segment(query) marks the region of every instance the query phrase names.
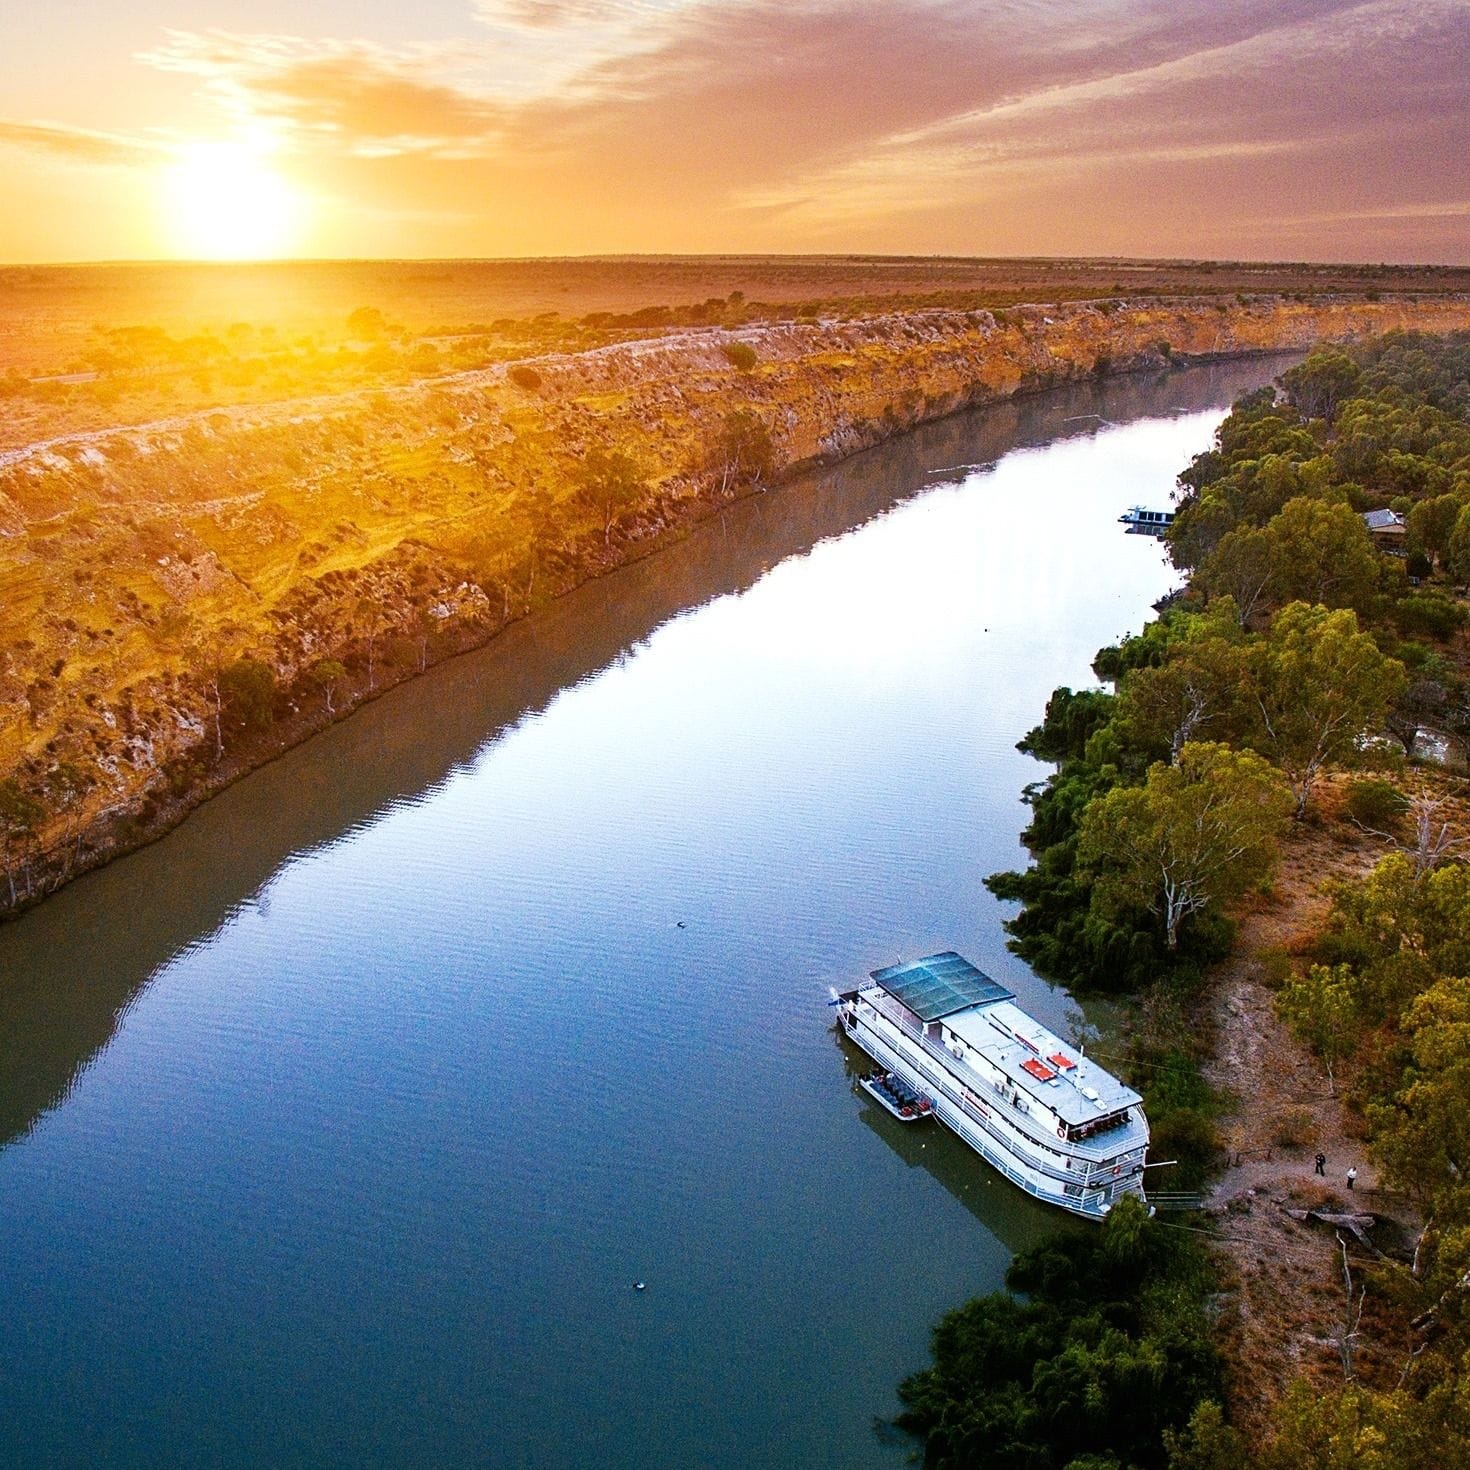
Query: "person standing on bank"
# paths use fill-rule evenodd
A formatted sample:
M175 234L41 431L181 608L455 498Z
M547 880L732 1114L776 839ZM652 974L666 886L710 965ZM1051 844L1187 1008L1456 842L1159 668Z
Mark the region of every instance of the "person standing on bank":
M1325 1153L1319 1151L1315 1157L1315 1174L1319 1176L1325 1176L1325 1165L1327 1161Z
M1347 1172L1347 1186L1350 1190L1354 1190L1357 1171L1355 1167L1350 1167Z

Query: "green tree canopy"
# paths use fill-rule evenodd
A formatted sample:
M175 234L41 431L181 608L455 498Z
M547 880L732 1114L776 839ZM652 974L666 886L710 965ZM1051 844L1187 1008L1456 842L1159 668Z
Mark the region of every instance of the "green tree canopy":
M1292 979L1278 992L1275 1001L1276 1012L1287 1024L1296 1038L1311 1049L1323 1063L1331 1094L1336 1095L1335 1066L1353 1050L1359 1021L1358 984L1349 965L1312 966L1306 976Z
M248 657L239 659L221 668L218 675L220 698L225 715L242 728L258 730L267 728L273 723L276 682L274 671L262 661Z
M24 842L31 837L45 816L45 808L40 801L26 792L13 777L0 781L0 838L7 846Z
M1275 1436L1259 1459L1261 1470L1447 1470L1451 1466L1470 1463L1470 1365L1458 1382L1440 1383L1422 1400L1402 1389L1382 1393L1352 1382L1326 1394L1304 1380L1294 1381L1275 1415Z
M1402 665L1382 653L1370 635L1361 631L1355 613L1295 602L1279 611L1266 636L1251 647L1251 697L1256 704L1257 727L1251 742L1287 775L1295 795L1298 817L1304 812L1317 779L1326 766L1352 764L1362 756L1362 738L1381 728L1389 705L1399 696L1407 679Z
M1221 599L1205 614L1178 619L1163 662L1135 669L1127 675L1119 700L1118 719L1119 735L1126 741L1149 751L1166 749L1174 762L1185 744L1203 738L1227 740L1240 734L1244 726L1241 694L1246 681L1246 654L1235 613L1235 604L1229 597Z
M1282 599L1319 603L1333 607L1364 607L1378 586L1379 559L1362 518L1346 504L1302 496L1290 500L1264 529L1270 539L1271 591Z
M716 471L728 483L749 483L758 485L769 479L775 471L776 459L775 444L769 427L759 415L748 410L734 410L724 416L712 447L711 462Z
M1107 1465L1162 1470L1166 1462L1165 1435L1172 1430L1191 1446L1200 1439L1185 1430L1198 1403L1219 1397L1219 1366L1203 1313L1181 1308L1181 1284L1192 1279L1198 1263L1192 1245L1149 1218L1137 1198L1121 1198L1100 1230L1044 1244L1016 1258L1006 1284L1028 1300L998 1292L972 1301L943 1317L933 1333L931 1365L908 1379L899 1391L906 1408L898 1423L925 1437L925 1464L940 1470L1097 1470Z
M1444 555L1464 501L1459 495L1435 495L1432 500L1422 500L1410 507L1407 518L1408 534L1416 546L1436 558Z
M1373 1130L1373 1151L1390 1182L1408 1191L1430 1211L1444 1206L1446 1196L1463 1194L1470 1171L1470 1012L1470 979L1449 975L1438 980L1412 1003L1402 1025L1412 1051L1412 1063L1404 1075L1404 1085L1389 1102L1375 1105L1368 1110Z
M322 659L313 665L310 672L313 681L322 689L326 711L329 715L335 713L335 691L347 674L347 669L340 661L333 659Z
M1196 580L1212 601L1229 598L1237 610L1237 621L1244 626L1258 607L1276 600L1275 577L1282 560L1278 553L1276 538L1265 528L1244 525L1235 527L1223 535L1214 549L1199 566Z
M1184 1431L1165 1430L1163 1438L1168 1455L1168 1470L1240 1470L1246 1462L1244 1437L1226 1422L1222 1406L1212 1398L1199 1401Z
M1061 686L1048 699L1043 723L1029 731L1017 744L1017 749L1038 759L1058 764L1070 759L1081 759L1091 736L1111 718L1116 698L1101 690L1073 690Z
M16 878L18 866L26 867L25 851L46 816L46 809L42 802L24 790L13 777L0 781L0 853L3 857L11 904L18 902ZM25 886L29 892L29 875L27 871Z
M1148 909L1162 920L1167 948L1176 949L1181 922L1212 904L1234 898L1265 876L1274 864L1277 838L1291 806L1277 774L1261 757L1216 743L1186 743L1174 764L1155 763L1141 787L1116 787L1087 807L1080 827L1078 862L1093 879L1093 901L1106 909L1129 905Z
M1470 505L1464 505L1459 509L1445 544L1444 559L1448 572L1460 584L1470 583Z
M1289 402L1306 418L1332 420L1340 402L1354 395L1361 381L1361 367L1342 351L1336 348L1314 351L1305 361L1283 374L1281 381Z

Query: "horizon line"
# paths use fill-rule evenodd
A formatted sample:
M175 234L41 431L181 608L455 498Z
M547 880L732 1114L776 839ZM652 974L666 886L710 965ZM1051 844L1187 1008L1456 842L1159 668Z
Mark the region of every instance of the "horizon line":
M64 260L0 260L0 270L153 267L258 268L345 265L427 265L516 264L609 261L847 261L952 262L1012 264L1098 263L1161 266L1309 267L1348 270L1414 270L1447 271L1470 270L1470 258L1463 262L1420 260L1392 261L1294 257L1235 257L1072 254L967 255L944 252L835 251L737 252L621 251L531 255L437 256L289 256L229 259L202 257L122 257Z

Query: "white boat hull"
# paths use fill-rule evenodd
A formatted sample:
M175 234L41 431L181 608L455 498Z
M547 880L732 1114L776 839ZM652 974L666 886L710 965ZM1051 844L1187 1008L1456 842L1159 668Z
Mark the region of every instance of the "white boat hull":
M1101 1220L1123 1194L1144 1198L1142 1165L1146 1137L1118 1140L1124 1147L1115 1159L1060 1146L1052 1147L1024 1134L1007 1119L1003 1105L968 1085L928 1050L881 1017L849 1002L840 1007L841 1025L850 1039L885 1069L896 1073L912 1088L932 1100L934 1115L969 1145L996 1171L1031 1196L1086 1219Z

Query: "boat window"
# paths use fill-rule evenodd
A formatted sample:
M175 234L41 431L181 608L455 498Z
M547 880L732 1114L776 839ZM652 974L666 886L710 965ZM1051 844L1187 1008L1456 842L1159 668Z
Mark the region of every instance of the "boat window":
M1069 1134L1071 1138L1078 1141L1089 1138L1124 1125L1128 1121L1129 1113L1125 1110L1080 1125L1074 1126Z

